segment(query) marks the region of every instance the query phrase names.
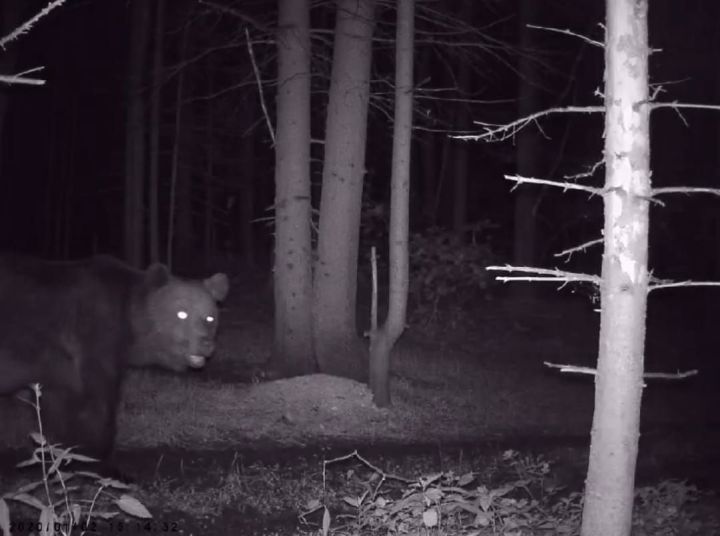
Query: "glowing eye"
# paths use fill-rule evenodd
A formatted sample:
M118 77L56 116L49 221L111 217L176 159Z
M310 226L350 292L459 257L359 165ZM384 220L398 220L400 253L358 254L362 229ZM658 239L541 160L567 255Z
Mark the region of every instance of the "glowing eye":
M215 317L211 316L207 316L206 318L206 322L208 323L212 323L215 322Z
M177 312L177 317L182 320L184 320L188 318L188 314L186 311L182 311L182 310Z

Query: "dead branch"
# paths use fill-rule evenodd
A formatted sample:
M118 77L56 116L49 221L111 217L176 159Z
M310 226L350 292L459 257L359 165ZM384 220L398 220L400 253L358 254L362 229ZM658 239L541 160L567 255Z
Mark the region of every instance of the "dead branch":
M527 27L529 28L543 30L551 32L558 33L571 36L576 37L592 45L604 49L604 43L579 34L568 29L561 29L557 28L534 25L528 24Z
M266 105L264 95L261 76L258 68L253 49L252 43L250 38L249 31L245 27L245 34L247 42L247 46L249 55L255 76L261 105L273 146L275 145L275 134Z
M605 113L605 106L570 106L562 108L558 107L544 110L531 114L507 124L497 124L475 121L474 123L481 127L484 132L480 134L456 136L452 136L458 139L478 141L493 142L504 141L513 137L521 130L526 127L531 123L537 123L537 120L545 116L562 113ZM670 103L655 102L647 104L653 109L662 108L671 108L676 110L683 109L703 109L720 110L720 105L707 105L671 102Z
M565 191L570 190L576 190L588 192L591 196L604 194L605 189L601 188L586 186L564 181L559 181L519 176L520 175L504 175L504 179L515 182L519 185L524 183L533 184L542 184L560 188Z
M474 121L474 123L480 126L485 132L481 134L458 136L452 136L458 139L477 141L495 142L504 141L513 137L521 130L531 123L536 123L538 119L552 114L575 113L605 113L605 106L570 106L552 108L540 111L519 119L507 124L497 124Z
M570 282L576 282L580 281L587 282L599 285L601 281L600 277L595 275L565 271L558 269L547 269L535 267L526 267L506 265L504 266L488 266L484 269L488 271L501 271L513 273L517 272L522 273L537 274L537 276L497 276L496 280L503 282L516 281L534 281L557 282L562 283L561 287Z
M674 193L682 193L687 194L704 193L713 195L720 196L720 189L714 188L690 187L663 187L659 188L652 188L652 196Z
M697 109L720 110L720 105L697 104L689 103L680 103L673 101L675 102L654 102L649 104L651 109L667 108L671 108L676 110L681 109Z
M8 43L18 39L21 36L29 32L37 22L49 14L50 12L64 4L66 0L54 0L34 16L7 35L0 39L0 48L5 49Z
M36 85L44 85L47 80L35 78L30 78L25 75L32 73L42 71L45 67L37 67L12 75L0 75L0 83L4 83L9 85L13 84Z
M688 280L686 281L675 282L671 281L664 281L654 284L650 284L648 287L648 293L654 290L669 288L686 287L697 287L720 286L720 281L694 281Z
M697 369L693 369L686 371L678 371L674 373L650 372L643 373L643 378L648 379L656 379L679 380L694 376L700 373ZM596 375L598 371L594 368L564 364L558 364L545 361L543 364L549 368L557 369L561 372L566 373L570 373Z
M570 248L564 250L552 255L557 258L567 256L568 262L574 253L583 251L595 245L604 243L604 238L598 238L583 243L577 246Z

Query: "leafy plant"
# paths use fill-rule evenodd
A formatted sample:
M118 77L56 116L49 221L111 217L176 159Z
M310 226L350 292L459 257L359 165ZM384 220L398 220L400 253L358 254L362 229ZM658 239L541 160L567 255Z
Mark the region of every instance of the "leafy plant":
M439 310L450 304L460 308L470 304L481 296L492 280L485 267L493 263L496 258L488 243L478 242L475 238L491 226L488 222L481 222L470 228L473 238L470 242L462 241L458 233L437 228L433 228L412 235L410 241L410 295L415 319L424 318L431 322Z
M8 502L14 502L38 512L37 522L30 522L17 529L26 532L35 531L40 534L51 536L56 534L69 535L76 531L83 534L88 530L95 533L97 520L110 521L122 512L138 518L147 519L152 517L143 504L126 492L116 496L113 490L125 491L129 489L128 485L115 479L105 478L96 473L88 471L73 471L68 468L74 462L94 462L98 460L75 452L73 448L48 443L43 433L40 405L41 389L38 384L34 384L35 401L29 403L34 407L39 431L30 435L36 446L30 458L18 464L18 467L40 466L42 479L23 485L14 491L0 495L0 526L3 536L11 536L11 517Z
M472 535L485 534L501 534L509 536L534 533L534 531L553 530L555 534L573 534L579 525L580 512L577 500L569 501L553 508L553 494L543 492L546 488L543 482L550 470L549 464L540 458L521 457L514 451L507 451L503 456L504 461L516 470L517 477L495 488L477 481L477 474L470 472L460 475L450 472L438 473L413 479L407 479L383 472L355 452L349 455L324 462L323 479L328 464L355 458L373 471L373 475L364 492L357 496L345 496L344 502L353 512L353 534L405 534L452 533ZM321 534L329 535L332 518L329 508L317 499L300 518L304 520L311 511L323 510ZM384 484L390 481L402 483L406 487L399 489L392 489Z
M710 534L717 534L720 529L720 525L717 521L713 521L696 516L689 506L698 501L701 493L695 486L687 484L685 481L665 480L656 485L643 487L636 489L633 521L634 535L639 536L659 536L683 534L688 536Z

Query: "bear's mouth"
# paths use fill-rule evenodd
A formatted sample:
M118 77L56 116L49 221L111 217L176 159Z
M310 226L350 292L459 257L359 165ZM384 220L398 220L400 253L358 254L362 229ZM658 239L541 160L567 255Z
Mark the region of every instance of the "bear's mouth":
M204 367L206 362L206 357L202 355L196 354L192 354L187 356L187 362L190 367L198 369Z

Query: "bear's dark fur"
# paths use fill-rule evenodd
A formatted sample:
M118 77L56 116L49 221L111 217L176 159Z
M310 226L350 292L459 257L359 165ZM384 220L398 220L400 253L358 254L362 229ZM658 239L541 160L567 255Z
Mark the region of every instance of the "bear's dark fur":
M217 302L224 299L228 290L228 279L223 273L204 280L187 280L173 277L163 265L154 265L145 271L136 270L116 259L104 256L72 262L52 262L12 255L0 255L0 394L12 394L31 383L42 383L41 410L46 433L50 440L85 447L85 451L105 459L112 449L115 433L115 421L120 385L125 369L134 366L157 366L176 371L202 367L214 350L214 340L218 317Z

